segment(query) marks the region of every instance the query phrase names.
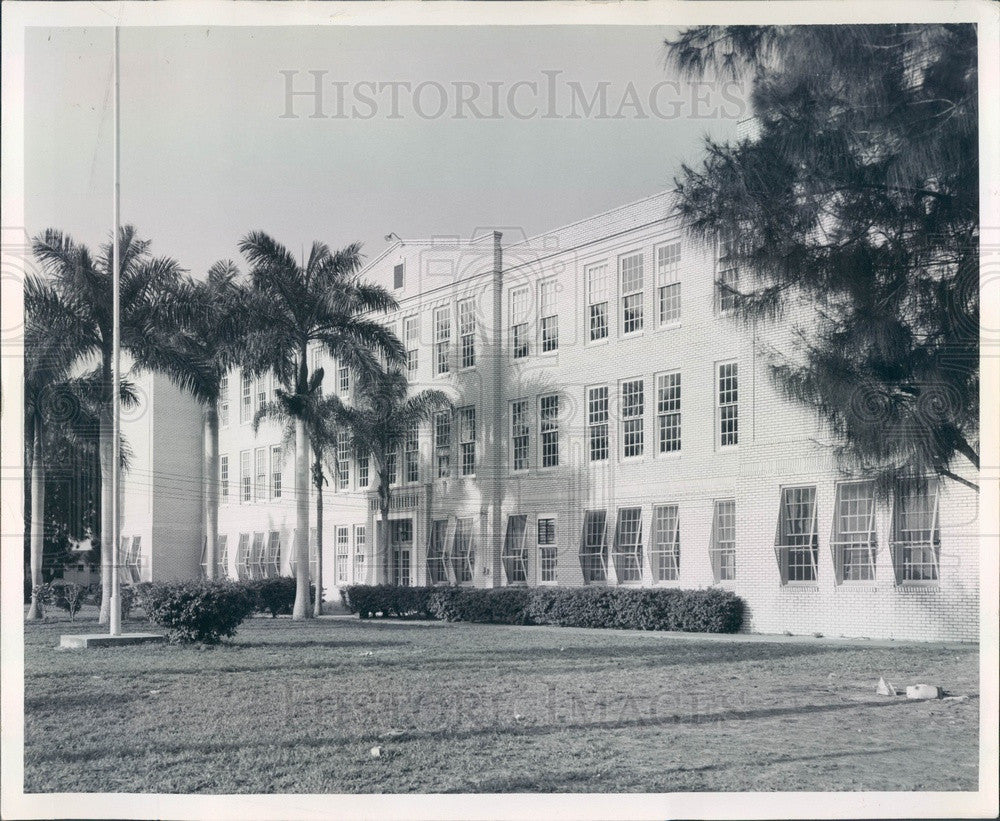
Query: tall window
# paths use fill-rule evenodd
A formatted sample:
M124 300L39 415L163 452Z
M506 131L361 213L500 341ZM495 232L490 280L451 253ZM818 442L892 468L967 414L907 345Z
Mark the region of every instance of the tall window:
M587 428L589 460L593 462L607 460L609 455L609 393L607 385L589 388L587 394Z
M250 538L249 533L240 533L239 537L236 561L236 565L237 579L241 581L247 580L251 578L250 567Z
M679 372L658 375L657 380L657 417L658 447L659 453L675 452L681 450L681 376Z
M662 327L674 325L680 322L681 316L681 286L679 280L681 249L680 241L658 247L656 256L657 272L657 291L658 325Z
M714 504L712 539L710 549L710 557L715 581L732 580L736 579L735 506L735 500L717 500Z
M658 581L670 581L679 579L680 544L679 535L679 518L677 505L660 505L653 508L653 524L652 567L654 579Z
M340 365L338 368L338 392L342 397L346 397L349 393L350 389L350 372L348 367L344 365Z
M458 323L460 340L461 368L470 368L476 365L475 335L476 328L475 317L475 301L471 297L458 302Z
M404 481L408 483L413 483L419 481L419 430L417 424L413 424L407 430L404 442Z
M473 582L473 573L475 554L474 518L457 519L456 530L454 540L454 549L451 556L452 569L455 580L459 583Z
M434 429L436 472L437 478L446 478L450 476L451 435L451 411L444 410L434 414Z
M309 373L314 374L318 371L321 350L317 345L317 347L313 347L308 350L308 357ZM316 389L317 396L321 397L323 396L322 377L320 379Z
M367 489L370 483L369 466L370 462L368 453L360 454L357 455L357 480L359 489Z
M541 352L551 352L557 350L559 341L558 332L558 319L556 303L557 283L556 279L549 279L540 282L538 286L539 302L539 327Z
M393 274L393 286L394 290L402 289L404 282L404 276L405 266L403 262L401 262L394 265Z
M277 578L280 574L280 558L281 550L280 533L277 531L270 531L269 538L266 551L264 555L261 570L261 578Z
M717 364L717 411L719 443L721 447L738 445L738 366L736 362L727 362Z
M252 579L260 579L266 577L266 559L265 536L265 532L254 532L253 539L249 561L249 577Z
M605 262L590 266L586 270L588 302L589 341L595 341L608 337L608 266Z
M461 475L466 476L474 475L476 471L476 420L474 407L459 408L460 469Z
M129 578L132 583L139 583L141 580L142 556L140 536L133 536L130 547L126 554L125 560L126 568Z
M337 435L337 487L341 490L348 490L350 481L350 457L351 453L349 435L346 431L340 431Z
M229 377L227 372L220 377L219 392L219 423L222 428L228 427L229 423L230 398L229 393Z
M434 346L435 354L435 374L439 375L449 373L450 369L450 345L451 331L449 309L446 305L434 310L434 322L435 342Z
M527 515L510 515L507 521L507 527L503 546L502 561L508 584L522 584L527 582L527 552L525 543Z
M937 582L939 578L940 531L938 517L938 479L931 478L921 482L915 479L899 481L895 490L892 523L892 554L897 584Z
M584 521L580 552L581 566L584 583L605 582L607 577L607 513L603 510L596 511L586 511Z
M348 579L349 547L349 528L346 526L338 526L336 529L336 578L338 583L346 583Z
M394 449L386 454L386 472L389 484L394 485L398 483L398 449Z
M528 314L529 292L527 287L521 287L510 291L510 311L512 358L517 359L527 357L529 353L528 324Z
M635 333L642 330L643 326L643 257L641 253L636 253L621 258L620 263L621 298L622 313L621 318L623 334Z
M254 497L255 501L263 501L267 499L268 493L267 458L268 450L263 447L255 449L254 458L255 490Z
M537 541L539 561L540 581L544 583L552 583L556 581L557 554L556 541L556 519L551 517L540 517L537 521Z
M782 584L801 582L815 582L817 578L818 546L816 496L816 487L790 487L782 489L776 550Z
M539 427L541 456L540 463L542 468L559 466L559 396L554 394L540 397L539 402Z
M255 412L259 412L267 402L268 398L268 376L261 376L256 381L256 399Z
M737 250L737 245L734 237L730 235L722 238L719 244L718 277L715 290L716 298L716 310L721 315L726 315L731 313L735 310L736 298L734 291L737 287L738 281L738 269L735 257Z
M228 534L218 534L218 568L219 578L225 579L230 577L228 557L229 557L228 548Z
M428 585L448 584L446 541L448 524L447 520L437 520L432 522L430 537L427 550L427 563Z
M407 373L412 376L418 371L419 337L419 331L418 318L415 314L404 318L403 323L404 339L404 343L406 350L406 359Z
M220 456L219 470L220 494L221 500L224 504L229 501L229 457L225 455Z
M644 384L642 379L625 381L621 383L622 453L623 458L632 458L642 456L644 448Z
M618 582L637 582L642 580L643 548L643 541L641 508L629 507L618 510L618 520L615 537L613 556Z
M251 450L245 450L240 452L240 503L247 503L251 501L252 495Z
M875 562L876 548L874 484L869 482L838 483L836 491L832 545L837 583L875 580Z
M355 547L355 560L354 579L356 583L360 583L364 575L364 567L366 547L366 525L354 525Z
M241 391L240 420L241 424L252 422L253 414L252 383L250 375L244 371L241 375Z
M280 446L272 446L271 451L271 499L277 499L281 498L282 492L282 454Z
M527 470L529 466L530 432L528 417L528 400L515 400L510 404L511 418L512 470L517 471Z

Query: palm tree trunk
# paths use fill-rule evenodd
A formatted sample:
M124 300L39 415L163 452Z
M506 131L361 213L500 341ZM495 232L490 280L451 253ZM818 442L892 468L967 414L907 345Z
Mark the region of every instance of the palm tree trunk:
M379 549L382 580L379 582L385 584L392 584L391 573L389 522L389 509L387 505L380 506L381 529Z
M110 617L110 599L112 582L113 522L112 487L113 453L112 409L109 402L103 402L100 410L99 429L99 452L101 475L101 532L100 536L101 556L101 582L102 590L99 623L108 624Z
M296 527L294 548L296 559L296 594L292 616L293 620L303 620L311 617L310 603L309 542L309 440L305 422L302 418L295 418L296 449L295 454Z
M215 581L217 577L218 554L217 549L219 503L219 453L218 449L219 429L218 415L216 406L213 402L205 411L204 420L204 464L203 468L204 482L205 535L206 555L206 580Z
M314 465L315 481L317 491L316 508L317 531L316 546L317 557L316 566L316 577L315 581L316 589L314 608L314 616L319 617L322 613L322 604L323 600L322 591L323 567L323 494L322 490L323 478L321 461L318 456Z
M30 607L27 616L27 620L37 620L42 618L43 610L37 594L38 587L43 583L42 574L42 563L44 543L44 468L42 446L42 427L38 419L31 422L32 447L30 489L31 499L30 546L30 569L32 588Z

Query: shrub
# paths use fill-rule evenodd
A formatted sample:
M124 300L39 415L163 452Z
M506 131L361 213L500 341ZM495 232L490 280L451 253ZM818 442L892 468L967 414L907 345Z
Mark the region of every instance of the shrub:
M255 612L262 613L270 613L271 617L275 618L279 615L288 615L292 613L296 594L296 578L283 576L256 580L244 583L248 590L253 595L255 602ZM315 602L315 584L310 584L310 602Z
M192 642L217 643L221 638L233 636L239 624L253 612L256 604L255 598L245 586L231 583L198 581L155 584L151 585L146 599L147 613L152 621L170 631L172 640L188 643Z
M515 587L492 589L458 588L451 587L437 589L430 595L430 610L433 615L442 620L500 624L515 624L522 625L531 623L528 613L529 589Z
M408 587L388 585L353 585L341 589L341 596L344 604L350 611L358 614L363 619L379 616L387 617L431 619L435 617L431 611L431 595L435 592L435 588L427 587Z
M87 588L75 583L57 580L52 582L38 586L35 590L38 597L42 604L49 604L54 605L68 612L72 621L75 621L75 617L82 607L86 596Z
M138 588L151 583L129 584L119 581L119 600L122 619L127 619L138 602ZM103 589L101 582L97 582L84 588L84 603L90 604L100 607Z

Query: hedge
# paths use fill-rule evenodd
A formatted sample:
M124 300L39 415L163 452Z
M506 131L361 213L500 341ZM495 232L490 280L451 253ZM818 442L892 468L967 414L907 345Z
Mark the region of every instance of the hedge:
M731 592L715 588L700 590L587 587L577 588L533 588L513 587L490 589L444 587L408 587L355 585L341 591L345 607L363 617L411 617L498 624L545 624L579 627L733 633L742 628L744 601Z
M222 638L233 636L240 623L254 612L257 601L246 585L224 582L198 581L154 584L149 587L144 603L149 620L168 629L172 640L186 643L191 642L216 643Z

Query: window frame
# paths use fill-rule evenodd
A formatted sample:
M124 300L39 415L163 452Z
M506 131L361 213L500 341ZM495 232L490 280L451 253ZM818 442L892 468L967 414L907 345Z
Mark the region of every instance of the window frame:
M682 244L680 238L657 245L654 249L654 263L656 270L656 307L657 329L668 329L680 327L682 320L682 287L680 273L680 268L682 257ZM666 303L665 297L669 298L671 303L676 305L676 312L671 311L669 319L664 309ZM663 260L664 253L676 247L676 255L667 260ZM676 289L676 294L670 291L668 296L668 289Z
M645 576L644 559L644 518L642 506L630 505L617 508L615 534L611 554L611 559L615 569L616 581L618 585L642 585ZM623 543L623 536L627 535L624 526L627 522L625 514L628 514L628 522L636 525L633 542Z
M650 544L650 556L652 579L654 583L680 583L680 553L681 549L679 504L675 502L655 504L652 510L652 526ZM671 523L669 530L669 540L660 540L662 523ZM661 513L666 514L661 518Z
M718 451L735 450L739 445L739 363L737 359L729 359L716 362L714 370L715 426L715 446ZM723 388L723 379L732 379L732 387ZM732 367L732 372L727 376L723 376L723 368ZM732 429L728 431L724 430L724 422L732 422ZM733 411L731 418L725 418L730 407ZM723 397L732 394L730 401L723 401ZM724 441L727 436L733 440L729 442Z
M627 338L639 336L644 333L645 325L644 321L645 317L644 305L645 297L645 280L644 251L636 250L618 256L618 266L619 304L620 337ZM628 260L638 259L638 288L633 286L630 290L626 290L626 276L625 265ZM627 318L629 309L635 312L631 320ZM629 300L635 300L639 300L630 307ZM631 321L635 327L628 328Z
M676 457L681 455L683 447L683 420L682 413L683 391L683 382L680 369L655 374L656 402L656 452L659 457ZM676 431L676 437L670 438L665 435L672 431ZM665 447L672 442L676 442L676 447Z
M877 505L874 482L870 480L838 481L835 486L832 528L830 545L837 585L871 585L877 581L877 539L876 516ZM844 514L842 509L845 504L857 504L862 501L866 503L867 515L860 512L846 513L847 517L859 520L863 516L867 522L866 530L853 530L843 527ZM863 488L868 490L866 496L845 499L843 495L846 490ZM868 569L856 578L848 578L848 566ZM858 561L846 561L845 554L849 551L859 553ZM863 560L867 553L867 561Z
M645 377L634 377L620 380L618 393L620 422L619 427L619 461L624 462L631 462L643 459L645 455ZM638 385L638 402L626 404L626 386ZM638 452L628 454L630 436L638 436ZM637 422L639 427L628 427L630 422ZM631 447L635 447L636 441L633 437Z
M280 445L272 445L269 450L270 452L270 471L269 498L273 501L281 498L282 494L283 476L283 463L282 450Z
M610 387L606 385L595 385L586 387L587 439L587 457L588 463L607 463L610 459ZM598 453L603 452L603 456L595 457L595 440L598 446ZM603 391L603 399L594 397L594 393ZM603 445L599 444L603 437Z
M538 350L540 355L552 355L557 353L559 348L559 333L557 304L558 280L554 277L548 277L538 281ZM554 334L549 332L554 330Z
M799 586L816 587L819 581L818 558L818 497L816 485L789 485L779 488L779 512L775 540L775 554L782 586ZM793 523L805 521L809 519L808 531L796 532L801 526ZM805 577L795 577L801 574L793 570L804 568ZM800 515L800 510L805 504L806 512ZM801 559L793 563L792 558Z
M459 370L468 370L476 367L477 361L475 339L476 332L475 299L471 297L467 297L458 301L456 305L456 317L459 339L459 349L460 355Z
M538 395L538 470L551 470L560 466L561 448L561 421L560 417L561 411L560 394L556 393ZM554 417L550 411L554 400ZM548 400L551 405L547 411L545 405ZM545 452L548 446L549 452Z
M536 515L535 528L535 541L537 561L537 576L539 585L558 585L558 535L559 529L558 514L545 512ZM552 536L551 542L542 542L541 522L551 522ZM551 578L546 578L546 574L551 572Z
M718 583L736 582L737 578L737 564L736 501L735 497L713 499L712 527L709 548L714 581ZM732 520L731 524L727 523L725 527L732 529L732 539L720 539L720 519L723 515L730 516ZM723 506L731 507L730 511L724 513L719 509ZM730 558L731 561L723 562L723 558Z
M428 536L425 567L428 586L448 586L451 582L449 549L448 551L449 519L445 518L431 521L431 526ZM440 536L440 544L436 541ZM433 572L439 568L439 573Z
M607 509L584 510L579 554L584 585L604 585L608 584L609 548L607 534ZM591 523L600 516L600 529L591 528ZM595 545L591 539L591 535L599 535L599 542ZM599 569L600 578L595 578L594 569ZM595 559L599 560L595 566Z
M477 472L476 409L474 405L469 405L457 409L458 415L459 457L459 475L464 478L475 477ZM470 469L467 465L472 465Z
M478 545L476 535L476 519L472 517L458 517L456 521L456 525L452 543L452 549L450 559L455 582L458 586L475 584L475 556ZM467 542L463 545L459 537L467 537Z
M433 309L434 349L434 377L440 377L447 376L451 371L451 311L447 304Z
M587 331L586 338L587 344L607 344L610 334L609 291L609 280L610 276L608 260L587 264L584 270L584 280L587 293L587 312L585 318L587 325ZM600 271L600 287L595 296L595 280L593 273ZM601 317L604 321L595 323L595 317ZM598 329L604 332L594 335ZM595 308L604 310L598 310L595 315Z
M531 422L529 412L529 400L525 398L510 400L509 405L509 418L511 449L510 472L514 474L522 474L530 471L531 433Z
M501 561L506 586L526 586L528 582L528 556L526 543L528 514L510 513L507 517L501 553ZM519 538L514 528L515 520L520 522L520 533Z
M450 410L439 410L434 415L435 479L449 479L452 474L451 456L452 452L452 444L454 436L454 412Z
M890 532L891 556L896 587L936 587L941 585L941 562L940 507L941 483L938 477L915 477L898 480L893 490ZM914 516L922 512L929 516L929 527L913 528L901 526L900 517L905 516ZM927 530L929 534L929 540L902 539L901 533ZM904 503L920 499L928 511L902 511ZM931 576L918 578L913 577L914 568L930 568ZM929 557L930 561L913 561L913 550L921 550L921 557ZM903 488L912 485L918 489L904 492Z

